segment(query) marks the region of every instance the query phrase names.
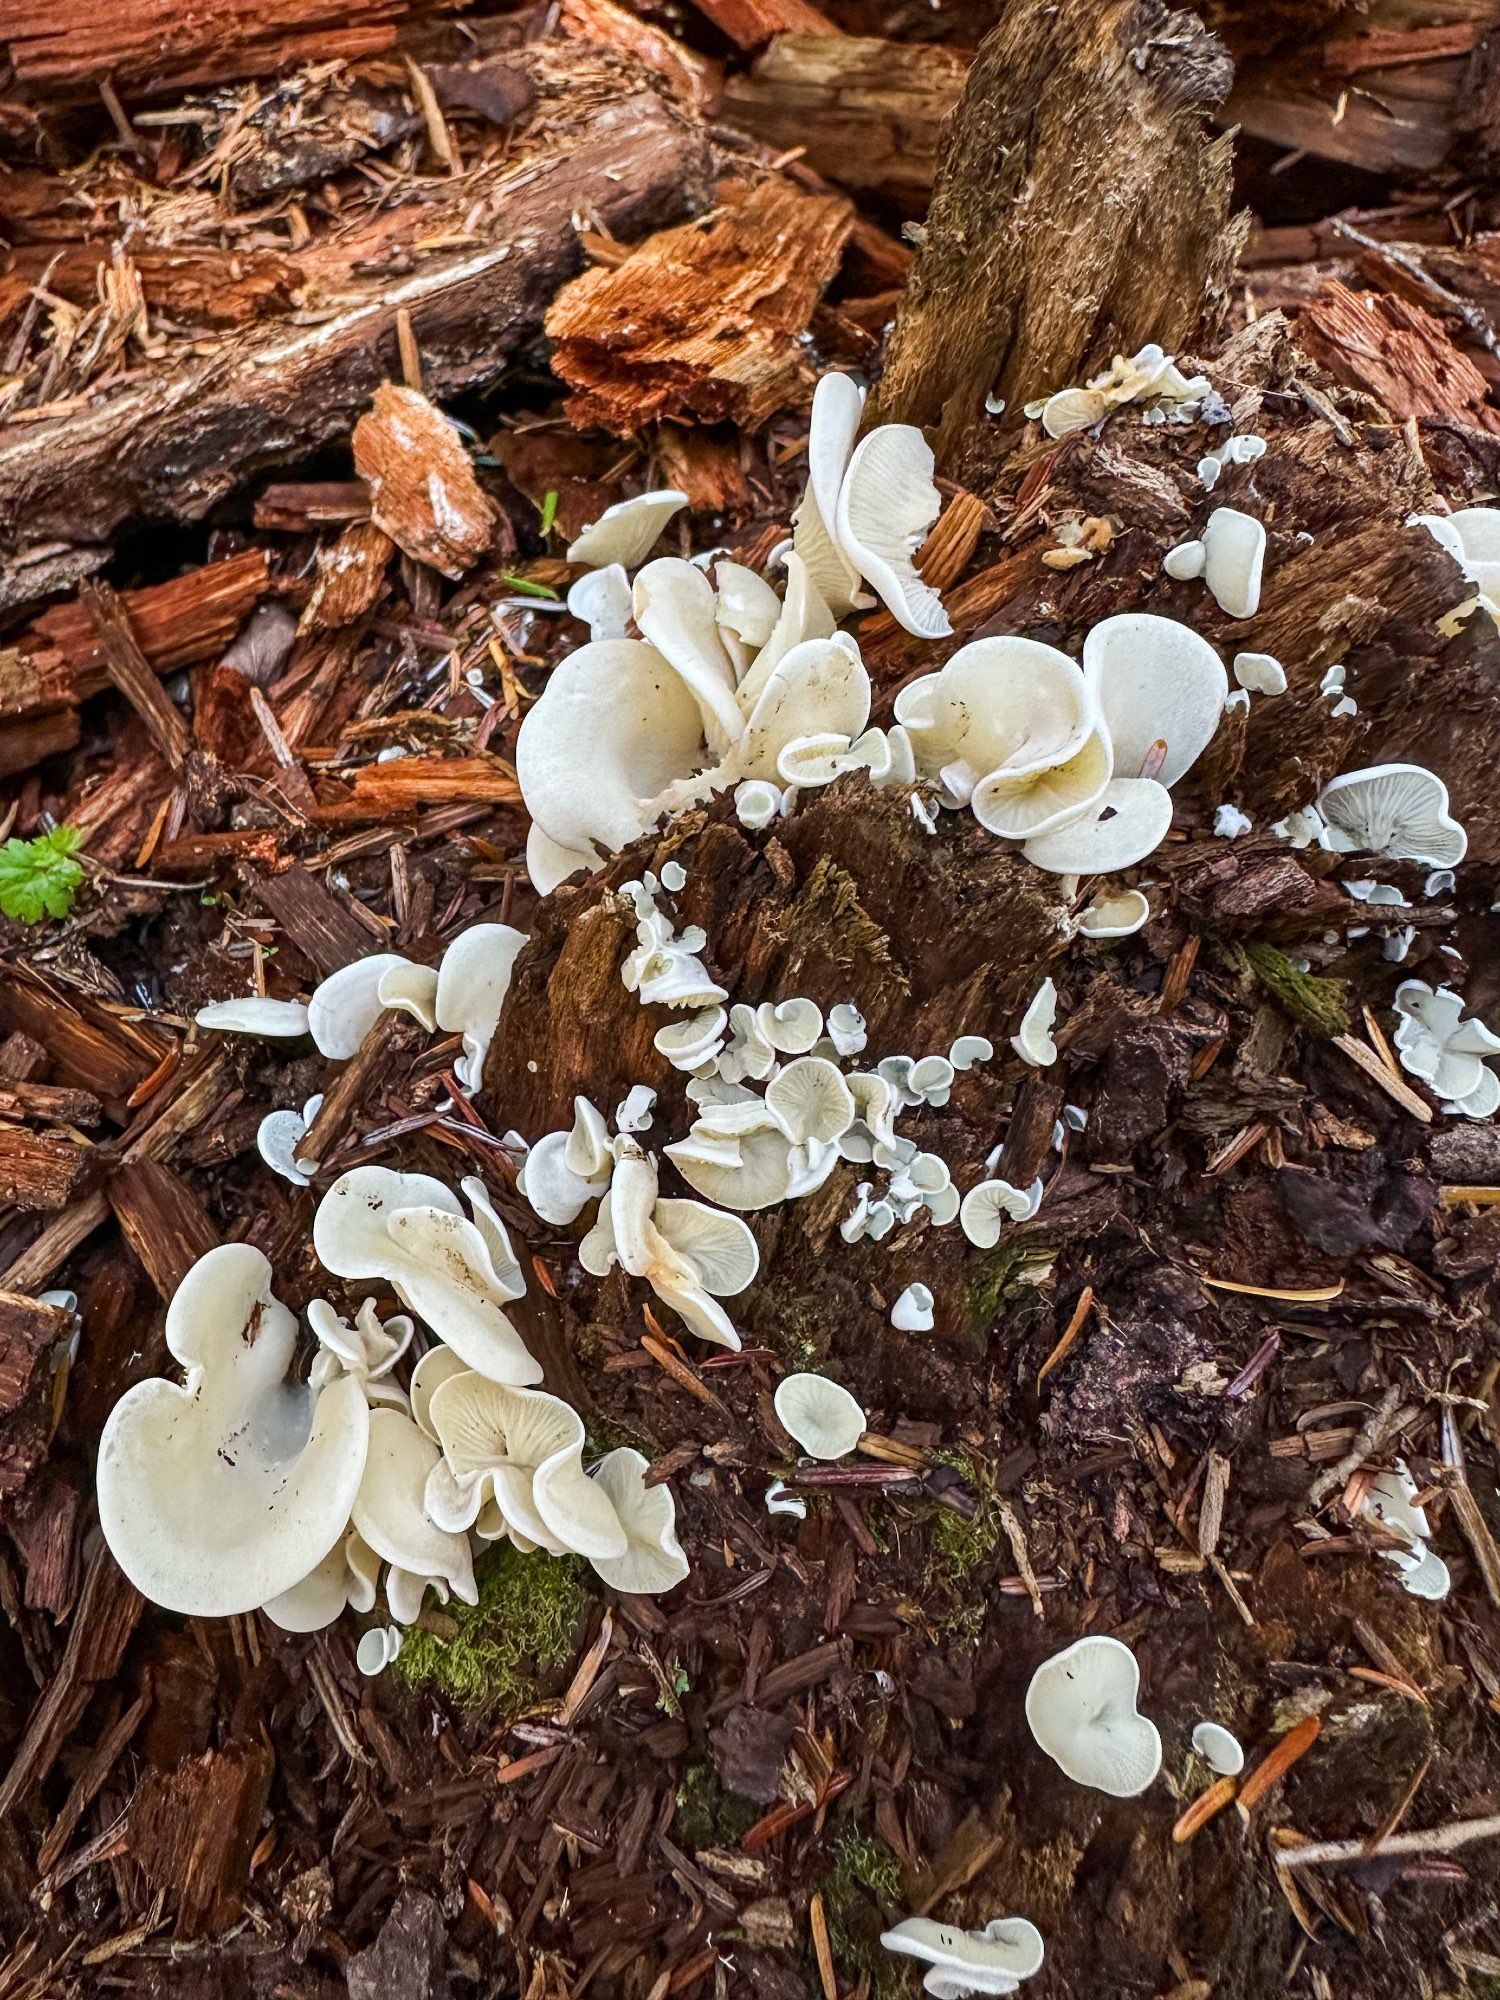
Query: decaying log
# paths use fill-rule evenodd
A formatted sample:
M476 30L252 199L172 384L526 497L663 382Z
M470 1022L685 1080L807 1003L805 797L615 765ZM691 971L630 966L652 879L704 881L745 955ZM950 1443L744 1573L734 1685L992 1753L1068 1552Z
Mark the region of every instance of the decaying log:
M86 0L58 0L41 10L24 0L0 0L0 31L18 80L25 85L86 87L104 78L149 92L271 73L298 62L367 56L395 46L402 22L454 6L458 0L314 0L208 0L208 4L185 8L169 0L111 0L103 7Z
M972 53L945 46L894 42L878 38L790 33L777 36L749 71L729 79L723 109L728 119L780 150L799 147L810 165L845 186L877 189L908 197L923 197L933 185L942 126L959 102Z
M731 420L752 429L779 409L809 400L815 375L799 342L836 267L853 223L849 203L840 196L805 194L784 180L769 176L757 184L727 183L719 189L720 213L705 227L686 226L656 235L614 269L596 268L565 286L546 317L554 372L575 390L566 407L574 422L629 435L656 418Z
M187 1760L166 1771L148 1771L130 1804L126 1828L127 1851L143 1870L151 1888L164 1890L177 1910L176 1934L187 1939L223 1931L238 1918L261 1814L266 1806L275 1761L268 1744L238 1741Z
M578 258L574 216L587 213L626 239L700 205L705 198L705 144L701 130L615 59L572 43L522 50L514 59L538 88L536 118L505 160L420 186L418 194L337 242L335 254L309 250L304 266L309 321L296 327L252 326L202 350L170 354L78 407L0 428L0 606L17 603L75 579L104 562L112 533L129 517L198 519L236 484L281 458L347 433L380 384L397 371L398 315L407 316L432 394L447 395L495 380ZM368 275L369 264L409 260L409 276ZM459 234L465 248L441 247Z
M1189 349L1218 329L1242 229L1229 224L1230 151L1204 129L1232 80L1228 56L1192 14L1173 12L1158 0L1009 1L976 58L946 137L926 228L889 343L884 376L870 399L866 423L904 421L932 429L943 468L961 476L989 394L1016 406L1073 382L1149 340Z
M837 25L807 0L693 0L698 9L741 49L755 49L777 34L786 31L832 36L840 33Z

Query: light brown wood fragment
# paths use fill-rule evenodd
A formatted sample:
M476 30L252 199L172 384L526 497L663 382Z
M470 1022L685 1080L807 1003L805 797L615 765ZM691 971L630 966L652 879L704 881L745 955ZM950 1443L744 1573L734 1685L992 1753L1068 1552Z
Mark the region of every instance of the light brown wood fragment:
M1325 284L1296 320L1300 343L1339 381L1377 397L1398 421L1426 417L1457 418L1485 431L1500 432L1500 412L1489 403L1486 377L1456 345L1439 319L1415 302L1383 292L1355 291L1335 279Z
M174 773L180 773L192 741L185 720L169 698L140 645L118 596L108 584L86 580L80 590L80 600L93 622L109 679L139 716L161 758Z
M590 270L562 289L547 316L555 372L575 390L567 406L572 421L626 435L659 418L732 422L751 429L779 410L809 401L815 374L801 344L822 293L834 274L852 225L852 210L842 196L806 194L783 180L770 176L752 187L737 182L720 186L720 207L712 222L666 231L648 239L616 268Z
M165 1890L177 1911L177 1935L188 1938L222 1931L236 1921L249 1875L251 1853L269 1791L275 1761L268 1744L237 1741L185 1761L166 1771L148 1770L130 1805L127 1827L128 1850L152 1889Z
M193 1263L218 1244L219 1234L198 1197L172 1168L157 1160L139 1159L123 1163L116 1171L107 1190L108 1199L126 1239L164 1300L169 1300Z
M352 624L373 608L386 586L386 566L396 545L388 533L372 521L351 523L331 546L320 548L317 558L317 578L298 626L301 633L339 629Z
M609 48L638 62L659 76L674 98L706 113L716 107L723 84L722 64L685 46L662 28L619 5L616 0L561 0L558 22L563 33L578 40Z
M58 1211L79 1198L97 1176L98 1160L92 1149L60 1133L44 1133L9 1125L0 1125L0 1183L8 1200L25 1210Z
M317 807L310 816L319 823L334 824L395 818L418 808L453 802L495 805L520 803L520 791L511 767L488 754L456 758L412 757L364 766L355 773L349 798Z
M354 467L370 489L372 522L409 556L457 580L470 570L492 543L497 531L497 510L479 485L469 456L454 428L419 390L386 382L376 390L372 408L358 421L353 436Z
M806 0L693 0L696 7L741 49L750 49L760 46L776 34L789 31L822 36L837 36L840 32L836 24Z

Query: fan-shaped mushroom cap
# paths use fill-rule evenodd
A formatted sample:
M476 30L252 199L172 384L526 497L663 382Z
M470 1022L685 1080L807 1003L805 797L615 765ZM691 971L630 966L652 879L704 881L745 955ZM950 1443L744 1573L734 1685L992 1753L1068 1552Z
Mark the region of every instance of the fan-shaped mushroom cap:
M1139 1795L1154 1781L1161 1765L1161 1741L1155 1725L1136 1711L1140 1672L1133 1653L1119 1641L1106 1635L1087 1635L1039 1666L1028 1687L1025 1706L1027 1723L1040 1748L1075 1782L1121 1798Z
M404 1636L398 1624L370 1628L360 1636L355 1649L356 1666L361 1674L367 1677L374 1677L395 1661L402 1648Z
M973 787L970 804L978 823L999 837L1024 841L1072 824L1101 798L1112 774L1111 747L1103 732L1095 730L1075 754L1062 763L1019 774L1002 771L989 774Z
M596 844L611 852L627 845L658 815L657 799L673 782L696 772L703 760L703 723L693 692L656 649L637 640L591 642L561 662L523 721L515 749L517 777L527 809L552 843L572 853L590 853ZM580 745L588 745L587 782L581 782ZM683 565L706 588L706 582L692 566Z
M318 984L308 1005L308 1027L321 1053L333 1059L346 1059L354 1055L383 1010L380 988L383 977L406 966L407 962L400 954L378 953L344 966Z
M1053 772L1086 751L1095 723L1093 706L1082 671L1073 660L1053 647L1012 635L974 640L954 653L939 673L908 684L895 699L896 719L909 733L919 769L967 798L987 778L1019 779L1040 771Z
M258 996L245 996L230 1000L208 1003L198 1009L194 1018L199 1027L219 1032L243 1033L262 1038L285 1038L298 1037L308 1032L308 1006L304 1003L272 999Z
M1242 651L1235 655L1232 664L1234 678L1240 689L1275 696L1286 692L1287 680L1285 670L1275 657L1265 653Z
M742 711L735 694L735 674L716 619L716 601L712 585L700 569L681 558L664 557L649 563L636 577L633 588L634 618L643 636L672 667L699 706L703 732L715 758L721 758L738 741L743 725Z
M567 561L599 568L616 564L630 571L642 562L672 517L689 502L687 494L675 489L661 489L629 497L610 506L568 546Z
M1063 874L1108 874L1135 865L1159 847L1170 829L1172 813L1171 793L1154 779L1114 779L1110 782L1096 806L1080 818L1025 843L1024 856L1045 872Z
M408 1400L391 1373L408 1348L414 1333L414 1323L407 1315L395 1315L382 1322L372 1299L363 1300L352 1323L342 1318L326 1300L312 1299L307 1308L307 1321L319 1344L308 1379L315 1392L345 1373L357 1379L370 1404L385 1403L404 1408Z
M526 843L526 866L529 879L539 894L548 894L572 875L580 871L591 872L600 866L599 857L591 850L573 849L556 842L537 824L533 823L528 831Z
M437 1027L435 1004L438 980L438 968L402 959L383 974L378 983L377 992L381 1007L403 1012L417 1021L430 1033Z
M566 603L569 614L588 626L591 642L626 638L633 608L632 592L625 568L618 562L591 570L573 583L567 594Z
M831 1143L847 1131L856 1116L854 1100L841 1073L833 1063L816 1056L803 1056L789 1063L767 1087L765 1104L781 1121L784 1131L794 1144Z
M742 825L751 830L761 830L780 816L783 808L782 794L775 784L762 780L748 780L738 784L733 793L736 815Z
M1403 1588L1410 1594L1429 1601L1442 1601L1449 1593L1451 1578L1446 1564L1429 1546L1430 1525L1424 1508L1416 1504L1417 1486L1404 1462L1398 1460L1394 1471L1378 1474L1371 1482L1364 1497L1363 1511L1406 1539L1407 1547L1381 1550L1383 1555L1400 1571Z
M994 1178L980 1182L963 1197L959 1212L960 1225L966 1238L978 1248L992 1249L999 1240L1003 1219L1019 1222L1030 1220L1039 1209L1042 1193L1042 1182L1037 1178L1028 1189L1019 1189L1003 1179Z
M934 1298L930 1287L920 1283L914 1283L907 1286L897 1299L891 1311L890 1320L893 1327L905 1331L930 1331L934 1324Z
M1037 1973L1046 1955L1043 1937L1029 1921L1017 1918L993 1920L980 1930L966 1931L917 1916L904 1920L881 1935L881 1944L889 1951L918 1959L928 1966L922 1988L936 2000L963 2000L970 1995L1000 1995L1016 1991L1021 1981Z
M653 1046L675 1068L689 1072L696 1071L715 1057L722 1049L729 1016L721 1004L700 1010L683 1020L671 1022L653 1036Z
M856 1399L840 1385L819 1374L804 1372L787 1375L778 1385L773 1400L777 1417L785 1430L808 1455L821 1460L835 1460L846 1456L856 1448L866 1428L866 1414Z
M846 746L863 731L868 720L871 693L868 675L852 641L837 633L830 638L810 640L796 646L779 661L754 701L733 766L742 778L775 780L782 752L796 740L831 734L843 737Z
M1162 564L1163 571L1174 580L1191 581L1203 577L1206 564L1206 549L1202 539L1192 538L1175 545L1166 552Z
M455 1066L461 1084L475 1090L481 1083L485 1058L512 978L515 962L526 941L525 934L507 924L485 923L470 926L447 947L438 969L434 1001L435 1025L446 1033L462 1033L465 1058Z
M843 553L875 590L902 628L918 636L937 639L953 630L937 592L924 583L911 560L941 511L941 496L933 481L934 453L918 428L900 424L877 426L857 445L841 485L836 508L835 537Z
M248 1244L226 1244L212 1250L191 1267L171 1300L166 1317L166 1344L186 1373L182 1387L158 1378L134 1385L115 1405L101 1435L96 1479L101 1526L114 1557L138 1590L164 1608L193 1615L220 1616L249 1611L296 1586L320 1564L346 1529L366 1460L371 1415L358 1380L345 1375L318 1392L286 1379L298 1335L294 1316L272 1296L266 1257Z
M594 1276L604 1276L616 1261L631 1275L643 1278L698 1336L736 1350L740 1345L739 1335L716 1299L735 1295L751 1282L759 1266L759 1251L752 1232L740 1219L689 1200L658 1199L656 1167L633 1140L623 1139L610 1192L603 1198L594 1224L579 1246L580 1263Z
M440 1529L427 1513L423 1502L426 1482L434 1466L442 1462L439 1450L408 1414L389 1408L371 1412L369 1454L353 1510L353 1524L369 1547L385 1561L416 1578L440 1584L465 1603L477 1602L470 1549L466 1537Z
M604 1492L583 1473L584 1424L576 1411L561 1399L542 1391L504 1387L470 1371L452 1375L433 1392L428 1413L444 1455L425 1488L427 1512L441 1526L459 1533L474 1525L486 1501L492 1499L508 1528L553 1553L570 1552L592 1558L624 1555L627 1538Z
M436 1442L436 1432L431 1422L430 1403L438 1387L453 1376L465 1371L465 1365L456 1353L440 1340L426 1352L414 1366L410 1379L409 1398L412 1418L429 1438Z
M1362 769L1333 778L1315 802L1331 832L1329 844L1343 851L1369 852L1425 863L1434 868L1455 867L1467 851L1467 836L1462 826L1450 816L1447 788L1435 774L1419 765L1394 763Z
M685 1579L690 1569L675 1532L675 1505L668 1485L646 1486L644 1477L649 1461L629 1447L620 1447L603 1456L591 1474L610 1502L628 1540L623 1555L591 1559L595 1571L610 1587L627 1594L663 1594Z
M304 1187L310 1184L310 1177L297 1163L296 1152L321 1108L323 1097L319 1092L307 1100L301 1112L289 1107L272 1111L261 1120L257 1129L257 1149L265 1163L276 1173L294 1185Z
M1111 406L1110 399L1097 389L1074 386L1056 392L1046 399L1041 412L1041 422L1049 437L1060 438L1076 430L1092 427L1106 416Z
M1011 1045L1017 1055L1028 1065L1040 1067L1049 1066L1057 1059L1057 1048L1051 1034L1055 1020L1057 1000L1055 983L1049 976L1041 983L1026 1010L1017 1033L1011 1040Z
M1500 602L1500 509L1489 507L1473 507L1459 510L1447 516L1417 515L1412 517L1413 524L1424 526L1448 553L1490 606Z
M347 1607L364 1614L374 1608L381 1561L353 1528L334 1545L316 1568L289 1590L270 1599L259 1608L281 1629L296 1633L314 1632L332 1625Z
M709 1200L735 1210L753 1212L786 1200L792 1175L792 1143L775 1112L759 1099L746 1105L704 1107L685 1139L663 1149L689 1185Z
M1082 936L1101 939L1129 936L1140 930L1150 917L1150 906L1146 895L1138 889L1103 889L1091 902L1078 918L1077 929Z
M1403 981L1395 994L1395 1008L1401 1018L1394 1040L1402 1066L1428 1084L1439 1097L1472 1118L1488 1118L1500 1106L1500 1078L1482 1059L1500 1051L1500 1041L1478 1017L1464 1020L1460 997L1446 986L1434 990L1421 981Z
M1236 509L1221 506L1212 512L1202 535L1204 554L1203 580L1223 611L1234 620L1254 617L1259 605L1267 533L1261 521Z
M1233 1733L1219 1724L1204 1720L1194 1727L1191 1738L1193 1749L1216 1774L1235 1777L1243 1770L1245 1759L1243 1747Z
M440 1334L467 1364L497 1380L521 1386L540 1380L542 1371L527 1351L503 1308L525 1290L517 1267L496 1268L498 1218L488 1228L464 1217L459 1201L444 1184L428 1176L369 1166L352 1169L329 1188L315 1215L313 1237L316 1254L330 1273L347 1278L383 1279L392 1284L404 1304Z
M1227 676L1218 652L1186 624L1145 613L1126 613L1108 618L1091 628L1083 648L1084 673L1112 745L1114 773L1123 778L1141 778L1155 745L1164 743L1166 755L1151 775L1169 789L1191 768L1216 733L1228 692Z
M571 1130L547 1134L530 1149L517 1179L517 1189L543 1221L560 1226L572 1223L588 1202L605 1192L614 1164L608 1130L602 1115L589 1100L579 1095L574 1099L575 1117Z
M757 572L737 562L721 560L714 565L716 592L715 619L733 652L735 643L747 657L759 651L770 639L782 611L782 603L769 583Z
M795 548L817 590L837 618L869 605L871 600L859 590L860 574L836 541L838 497L859 430L864 394L850 376L829 372L821 377L814 392L808 447L809 485L793 518Z

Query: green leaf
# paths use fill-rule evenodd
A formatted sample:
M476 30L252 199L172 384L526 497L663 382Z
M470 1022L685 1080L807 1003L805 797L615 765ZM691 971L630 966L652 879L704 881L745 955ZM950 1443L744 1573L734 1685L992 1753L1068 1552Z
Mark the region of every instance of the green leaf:
M558 592L548 586L513 573L502 573L501 581L519 594L558 602Z
M540 533L544 538L551 533L555 524L558 510L559 496L556 490L549 489L545 494L540 511Z
M79 830L63 824L26 842L13 837L0 846L0 913L27 924L39 923L47 916L60 919L71 913L76 892L84 878L84 870L72 856L84 838Z

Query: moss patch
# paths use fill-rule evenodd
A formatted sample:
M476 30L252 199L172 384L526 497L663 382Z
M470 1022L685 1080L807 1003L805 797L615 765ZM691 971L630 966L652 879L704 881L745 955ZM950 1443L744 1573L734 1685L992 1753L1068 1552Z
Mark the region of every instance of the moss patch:
M499 1718L517 1715L540 1697L545 1677L566 1665L574 1655L579 1627L591 1601L586 1565L576 1558L521 1554L510 1543L501 1543L478 1571L478 1603L450 1608L452 1624L457 1628L449 1638L418 1628L409 1632L391 1671L407 1688L440 1692L461 1709Z
M944 1453L939 1456L959 1470L978 1500L978 1510L971 1519L949 1508L938 1509L931 1524L925 1580L929 1590L947 1593L953 1605L941 1622L944 1630L955 1638L978 1639L987 1612L984 1597L969 1587L975 1572L995 1556L1003 1531L1000 1512L983 1463L964 1453Z
M1256 941L1238 948L1242 959L1271 995L1297 1023L1312 1033L1329 1039L1350 1031L1349 982L1299 971L1285 954L1266 942Z
M902 1960L885 1951L879 1944L887 1910L900 1902L900 1868L895 1856L880 1838L851 1823L841 1827L830 1842L831 1867L820 1885L836 1965L845 1976L862 1974L868 1977L875 2000L891 2000L909 1990Z
M700 1763L687 1767L676 1796L676 1813L672 1829L673 1838L685 1849L695 1852L708 1848L734 1845L760 1817L760 1807L725 1790L710 1764Z

